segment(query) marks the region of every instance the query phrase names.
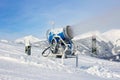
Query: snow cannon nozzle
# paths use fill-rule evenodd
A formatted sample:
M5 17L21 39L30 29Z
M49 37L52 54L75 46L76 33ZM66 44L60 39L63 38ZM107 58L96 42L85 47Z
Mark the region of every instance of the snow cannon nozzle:
M71 27L72 26L67 25L67 26L63 28L63 31L66 37L66 38L71 39L73 38L73 33Z

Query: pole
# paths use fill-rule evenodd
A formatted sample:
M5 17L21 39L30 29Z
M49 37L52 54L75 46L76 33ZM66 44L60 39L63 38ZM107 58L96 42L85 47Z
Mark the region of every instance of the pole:
M64 60L65 54L63 52L62 56L62 60L61 64L64 65Z
M78 52L76 55L76 67L78 67Z

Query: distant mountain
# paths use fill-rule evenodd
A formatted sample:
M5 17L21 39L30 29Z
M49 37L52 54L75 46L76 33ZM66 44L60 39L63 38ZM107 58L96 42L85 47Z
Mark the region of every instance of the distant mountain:
M31 35L27 36L26 36L15 40L14 42L18 44L24 44L24 42L26 38L30 40L30 43L33 45L31 46L40 47L38 48L43 49L47 47L48 45L47 41L45 40L47 39L40 39L35 37Z
M120 40L120 29L114 29L110 30L106 32L105 31L102 35L108 40L112 42L114 43L112 44L116 44L116 42L119 38Z
M0 41L1 42L6 43L10 43L8 42L10 41L3 39L1 40Z
M101 33L98 31L93 31L79 35L73 38L75 39L72 40L84 39L84 38L96 35L100 38L102 39L100 40L103 40L107 42L110 41L114 44L116 44L117 40L119 40L120 38L120 29L113 29L106 32L102 33Z
M22 38L16 39L15 42L16 43L24 44L25 39L31 40L30 41L30 43L40 42L41 40L31 35L27 36L26 36Z
M109 57L113 55L112 52L112 50L114 46L110 41L105 39L103 35L99 32L97 31L93 31L95 32L89 32L75 37L73 40L78 51L79 50L81 53L82 54L94 56L101 58L104 58ZM93 44L92 39L93 37L96 38L96 51L97 49L96 54L93 54L92 51L92 46L93 48L92 42Z
M112 50L112 53L115 55L120 54L120 29L112 29L114 30L110 30L102 34L106 39L112 42L114 46Z
M108 40L102 37L104 37L104 36L100 34L103 34L98 31L90 31L92 32L85 33L77 36L73 38L73 40L77 40L86 38L94 36L97 36L101 42L101 40L108 42L110 40Z

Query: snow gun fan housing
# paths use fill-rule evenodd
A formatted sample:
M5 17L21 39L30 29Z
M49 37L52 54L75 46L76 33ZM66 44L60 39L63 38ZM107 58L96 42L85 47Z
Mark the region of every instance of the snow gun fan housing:
M63 40L71 40L73 38L72 31L70 27L71 26L67 26L63 28L61 28L51 29L47 31L47 38L49 43L53 43L52 42L55 38L55 37L59 37ZM58 38L56 38L56 40L58 43Z

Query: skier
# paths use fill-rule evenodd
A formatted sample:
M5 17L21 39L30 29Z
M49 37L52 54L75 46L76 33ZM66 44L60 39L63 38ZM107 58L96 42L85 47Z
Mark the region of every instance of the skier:
M27 55L31 55L31 47L30 40L27 38L26 37L24 43L25 41L25 52Z

